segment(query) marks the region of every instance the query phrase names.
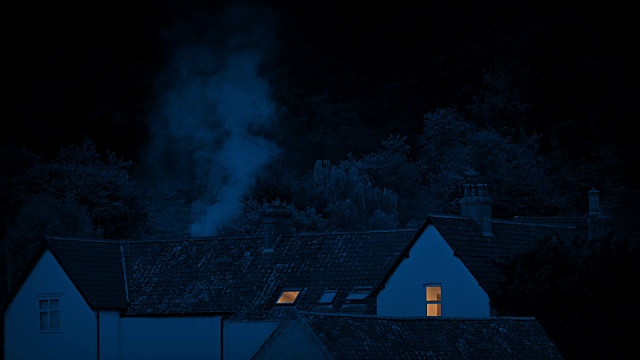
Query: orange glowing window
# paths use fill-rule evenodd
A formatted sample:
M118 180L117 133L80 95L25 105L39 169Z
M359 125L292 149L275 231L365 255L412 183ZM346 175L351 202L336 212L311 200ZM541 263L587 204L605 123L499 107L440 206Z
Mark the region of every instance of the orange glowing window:
M428 283L424 284L425 288L426 296L426 316L437 317L442 315L442 283Z
M294 304L300 292L299 290L286 290L281 293L281 294L277 301L277 304L283 305Z

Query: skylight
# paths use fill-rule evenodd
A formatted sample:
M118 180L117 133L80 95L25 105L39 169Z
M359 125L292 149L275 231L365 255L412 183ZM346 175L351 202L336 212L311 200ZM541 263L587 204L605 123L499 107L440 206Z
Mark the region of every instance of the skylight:
M336 296L338 291L336 290L325 290L319 301L319 304L329 304L333 302Z
M298 290L286 290L281 293L281 294L277 301L277 304L283 305L292 304L295 302L298 296L300 291Z
M366 299L367 297L370 293L373 287L369 286L367 287L354 287L352 291L349 294L346 299L349 300L355 301L362 300Z

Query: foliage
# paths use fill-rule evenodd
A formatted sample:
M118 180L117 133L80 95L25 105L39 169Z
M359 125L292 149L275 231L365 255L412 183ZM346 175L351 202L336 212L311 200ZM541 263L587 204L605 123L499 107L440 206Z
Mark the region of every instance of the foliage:
M92 141L85 137L81 145L61 149L59 155L55 160L32 167L24 177L24 185L34 197L28 205L41 204L44 208L64 205L65 209L77 209L80 218L86 213L90 220L94 235L109 238L122 238L135 237L144 233L149 225L145 200L136 188L126 169L132 164L116 158L114 154L108 153L106 159L102 159ZM32 219L26 217L17 219L27 224L17 223L16 229L32 227L52 231L60 231L49 235L72 236L72 228L55 226L57 219L38 218ZM36 219L42 220L45 224L35 224Z
M318 232L325 232L331 230L329 222L318 214L316 212L314 208L306 208L302 210L298 210L293 204L288 204L278 199L267 201L258 202L257 200L250 198L243 203L243 208L240 214L229 222L221 226L216 235L236 236L260 234L262 231L262 225L264 214L270 205L282 205L292 215L291 224L293 233Z
M31 197L22 207L16 221L16 225L10 229L7 237L11 240L19 240L30 239L35 240L40 239L48 235L61 235L73 237L93 237L98 235L94 229L87 207L80 204L70 197L62 199L57 199L47 194L39 194Z
M423 221L427 213L426 190L420 182L420 174L418 165L410 158L414 150L407 143L407 136L391 135L381 142L381 148L370 153L364 155L358 161L359 166L370 176L373 184L378 187L392 191L398 195L397 215L399 226L403 227L419 221Z
M488 128L481 128L468 122L453 108L439 109L424 116L424 129L417 142L419 156L417 161L423 177L422 182L429 191L429 201L434 207L447 213L458 213L457 200L460 196L461 183L487 183L491 187L494 204L493 210L496 217L507 218L517 215L526 215L549 216L558 215L559 209L567 209L576 204L566 202L567 197L563 197L548 170L551 166L560 167L568 165L560 159L546 158L540 155L537 136L532 136L517 142L495 130Z
M380 229L394 229L398 227L397 213L398 195L391 190L374 186L370 177L362 167L360 163L354 159L349 159L334 166L328 160L316 161L313 173L313 182L315 191L326 205L325 211L329 214L329 218L333 226L346 231Z
M0 217L0 238L4 238L8 229L15 221L21 206L30 195L28 191L24 186L23 176L34 166L43 161L40 157L23 147L17 147L12 144L6 144L0 148L0 212L3 216Z
M640 280L640 246L629 246L625 240L615 240L610 236L587 241L577 238L570 241L561 241L555 238L546 238L527 251L515 255L498 263L504 277L498 284L496 293L491 296L492 303L499 311L500 315L517 316L532 316L538 319L566 359L576 359L597 357L610 358L625 358L627 354L638 353L637 342L631 338L634 328L640 319L635 309L640 297L634 289Z

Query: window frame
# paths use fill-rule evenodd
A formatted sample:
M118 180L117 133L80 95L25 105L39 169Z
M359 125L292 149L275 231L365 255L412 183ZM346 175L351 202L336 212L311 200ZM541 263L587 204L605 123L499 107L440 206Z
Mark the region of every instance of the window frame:
M350 293L346 296L346 301L350 303L364 302L368 299L371 294L373 290L373 286L354 286Z
M277 299L275 305L280 306L288 306L295 305L303 289L297 288L286 288L288 289L283 289ZM280 301L285 295L285 293L295 293L295 297L294 295L292 302L288 302Z
M36 296L38 312L38 331L41 333L58 333L62 332L61 310L62 298L62 294L40 294ZM55 315L55 321L54 318L54 313Z
M442 283L424 283L423 286L425 290L424 295L425 293L425 315L428 317L442 317L442 296L443 288ZM439 288L439 292L436 292L436 296L440 296L435 300L429 300L428 295L429 297L429 288ZM437 315L429 315L429 305L436 305Z
M328 289L323 292L323 293L318 301L318 304L323 305L332 304L335 300L339 291L336 289Z

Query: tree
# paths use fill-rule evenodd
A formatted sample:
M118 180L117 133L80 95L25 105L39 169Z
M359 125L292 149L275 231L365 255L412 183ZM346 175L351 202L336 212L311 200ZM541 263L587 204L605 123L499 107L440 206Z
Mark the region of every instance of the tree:
M222 225L216 234L227 236L236 236L260 234L263 230L262 226L263 222L264 214L268 207L272 205L282 206L292 215L291 224L293 233L318 232L326 232L332 229L328 220L319 215L314 208L307 207L303 210L299 210L292 204L288 204L278 199L260 202L251 198L244 201L242 212L229 222Z
M430 196L429 202L438 211L449 213L458 213L457 199L460 197L461 183L486 183L490 186L494 203L493 209L496 217L508 218L517 215L554 216L559 209L567 209L575 204L563 202L567 198L560 195L561 189L554 185L552 175L547 172L548 167L547 160L540 155L537 136L532 136L516 142L498 131L488 128L482 128L465 121L455 108L447 108L434 111L425 115L423 132L418 139L418 162L423 177L422 181ZM556 167L562 165L555 162Z
M0 218L0 237L4 238L9 227L14 223L22 205L30 194L24 186L24 181L23 176L30 168L43 161L38 155L23 147L18 147L12 144L6 144L0 148L0 212L2 215Z
M38 202L43 208L62 205L66 209L76 209L80 218L86 213L93 229L92 234L96 236L115 239L137 237L146 233L150 229L149 216L146 209L146 200L137 189L127 170L131 163L119 159L112 153L108 152L105 160L101 157L92 141L85 137L80 146L62 147L56 160L34 166L24 177L24 185L32 198L25 206L37 207ZM55 232L46 235L75 236L71 228L55 226L56 218L41 218L44 224L35 224L35 219L19 218L14 230L22 228L36 228Z
M413 150L407 142L406 136L390 135L387 139L383 140L379 149L363 155L357 162L359 167L370 176L373 184L382 189L386 189L398 195L397 215L399 226L404 227L424 220L428 206L426 199L425 189L420 182L420 174L418 165L411 158Z
M566 359L602 358L625 358L632 354L638 354L640 349L632 335L640 317L635 309L640 298L636 291L632 291L640 280L640 246L631 246L624 240L614 240L612 236L587 241L583 238L567 239L563 240L556 237L547 237L527 250L496 263L503 274L490 301L499 310L499 315L514 316L532 316L538 319Z
M361 163L352 157L335 165L326 160L316 162L313 173L313 184L315 192L326 206L325 211L334 227L347 231L352 231L382 229L394 229L398 227L398 219L397 215L398 197L392 190L378 187L372 184L371 178L362 167Z

